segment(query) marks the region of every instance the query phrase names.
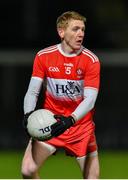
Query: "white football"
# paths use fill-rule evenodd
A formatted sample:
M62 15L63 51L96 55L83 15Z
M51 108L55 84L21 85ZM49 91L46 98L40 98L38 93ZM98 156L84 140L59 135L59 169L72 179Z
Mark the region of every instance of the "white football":
M51 125L55 123L56 122L57 122L55 118L54 119L54 114L50 111L46 109L39 109L35 111L29 116L28 121L27 128L28 132L32 138L39 140L45 141L46 140L50 139L51 137Z

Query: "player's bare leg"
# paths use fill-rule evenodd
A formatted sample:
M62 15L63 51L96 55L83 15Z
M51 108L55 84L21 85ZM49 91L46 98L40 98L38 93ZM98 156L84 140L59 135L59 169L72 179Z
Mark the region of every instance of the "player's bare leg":
M25 153L22 164L22 175L24 179L39 179L39 175L38 172L39 168L43 165L44 161L53 153L57 150L52 146L48 145L45 143L37 141L34 141L30 140L30 141L25 152Z
M99 166L99 162L98 155L96 155L94 156L82 157L77 159L77 161L81 169L83 176L84 179L99 179L99 175L100 171Z

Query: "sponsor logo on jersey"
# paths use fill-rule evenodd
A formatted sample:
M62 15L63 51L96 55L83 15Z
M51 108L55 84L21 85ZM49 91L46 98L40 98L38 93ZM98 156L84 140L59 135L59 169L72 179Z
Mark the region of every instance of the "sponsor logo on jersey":
M75 96L81 95L82 89L80 88L82 87L77 84L76 86L75 82L71 81L67 81L67 84L63 85L65 84L56 84L56 94L57 96L61 96L65 95L71 98Z
M52 66L47 69L51 72L60 72L59 68L57 67L52 67Z

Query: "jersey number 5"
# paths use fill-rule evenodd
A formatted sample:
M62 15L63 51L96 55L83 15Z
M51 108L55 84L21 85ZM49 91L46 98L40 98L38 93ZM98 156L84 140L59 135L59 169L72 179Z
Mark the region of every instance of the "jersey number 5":
M71 74L71 67L65 67L65 73L67 74Z

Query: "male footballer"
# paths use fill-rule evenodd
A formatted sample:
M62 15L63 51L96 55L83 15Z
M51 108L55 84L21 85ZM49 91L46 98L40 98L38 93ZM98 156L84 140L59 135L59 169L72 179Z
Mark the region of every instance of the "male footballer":
M38 97L45 79L46 83L46 87L45 98L42 102L42 108L52 111L55 115L57 122L51 126L52 132L51 130L52 137L50 140L44 141L32 140L31 137L25 152L22 163L22 174L23 178L35 179L39 177L38 171L40 167L42 167L45 161L50 156L59 148L64 148L68 155L75 156L81 170L84 179L99 179L99 163L97 146L95 134L95 125L93 119L95 102L99 91L100 79L100 63L98 57L93 53L82 45L85 33L86 18L77 12L72 11L68 11L59 16L57 20L57 31L61 41L60 43L41 50L37 53L34 60L32 76L24 99L24 124L27 125L27 119L30 113L35 110Z

